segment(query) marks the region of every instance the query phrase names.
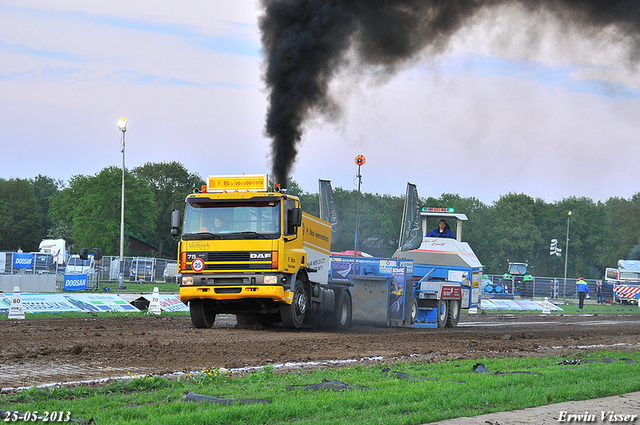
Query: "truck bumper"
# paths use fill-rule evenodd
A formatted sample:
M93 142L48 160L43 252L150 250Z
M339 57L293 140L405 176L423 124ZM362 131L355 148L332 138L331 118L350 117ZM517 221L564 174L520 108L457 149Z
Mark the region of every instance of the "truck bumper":
M186 304L189 300L196 299L231 300L254 299L268 299L279 302L291 304L293 299L293 292L286 290L281 286L272 286L262 285L260 286L181 286L179 292L181 301Z

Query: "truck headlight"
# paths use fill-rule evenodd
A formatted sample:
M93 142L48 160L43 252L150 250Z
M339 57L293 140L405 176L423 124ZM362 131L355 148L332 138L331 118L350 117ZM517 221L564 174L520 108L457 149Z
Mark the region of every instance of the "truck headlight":
M187 277L182 277L182 285L193 285L194 281L192 276L185 276Z
M276 276L270 275L268 276L264 276L264 283L274 285L278 283L278 277Z

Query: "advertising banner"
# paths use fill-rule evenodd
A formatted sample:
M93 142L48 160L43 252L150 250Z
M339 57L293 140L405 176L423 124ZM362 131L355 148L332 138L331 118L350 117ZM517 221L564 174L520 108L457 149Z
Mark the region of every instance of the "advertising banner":
M138 309L126 301L115 294L74 294L72 295L65 295L69 303L71 303L82 311L87 312L122 311L138 312Z
M180 302L179 294L159 294L160 308L165 311L170 312L188 312L190 308L181 301ZM142 296L147 300L151 301L152 294L146 294Z
M82 311L72 304L61 294L34 294L22 293L21 297L24 311L31 313L54 312L79 312ZM12 301L12 294L5 294L4 298L0 299L0 312L4 312L4 309L10 308Z
M496 309L503 310L530 310L543 311L545 302L543 301L520 300L498 299L481 299L481 308L487 310L492 310ZM554 311L562 311L563 309L550 302L549 303L550 310Z
M418 195L417 186L408 182L403 214L400 245L400 249L404 251L416 249L421 246L422 238L422 226L420 213L421 209L420 200Z
M332 245L337 240L341 232L341 225L338 219L336 204L330 180L319 180L319 190L320 212L320 216L319 218L332 224L332 233L331 237Z
M406 269L403 267L393 267L392 270L389 295L389 320L400 321L404 320L404 294L406 290Z
M64 285L63 290L65 291L88 290L88 276L85 272L85 274L73 274L69 275L65 274L64 277Z
M33 269L33 255L29 253L25 254L26 253L13 253L13 269Z

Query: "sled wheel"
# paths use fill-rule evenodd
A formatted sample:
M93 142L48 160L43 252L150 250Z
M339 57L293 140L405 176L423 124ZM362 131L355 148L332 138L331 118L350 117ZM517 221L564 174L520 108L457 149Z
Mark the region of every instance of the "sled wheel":
M342 290L335 306L334 319L333 327L336 329L343 330L351 327L352 315L352 307L351 298L349 292L345 290Z
M448 300L449 308L447 320L446 325L448 327L456 327L459 321L460 313L460 300Z
M440 300L439 302L438 300L437 310L438 308L437 315L437 324L439 328L445 327L448 317L448 302L445 300Z

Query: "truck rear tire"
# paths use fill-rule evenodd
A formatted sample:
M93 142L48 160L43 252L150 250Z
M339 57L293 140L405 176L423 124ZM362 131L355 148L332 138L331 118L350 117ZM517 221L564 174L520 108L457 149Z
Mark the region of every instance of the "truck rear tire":
M437 311L437 324L439 328L445 327L446 326L449 313L448 312L448 308L449 306L448 301L444 300L440 300L439 302L438 300Z
M214 303L208 300L198 299L189 301L190 315L194 327L199 328L211 328L215 320L216 314Z
M302 282L298 280L294 286L293 295L293 300L291 304L283 304L279 307L283 325L289 328L300 328L303 324L307 308L308 298Z
M335 308L333 319L333 327L336 329L343 330L351 327L352 321L352 304L350 295L348 291L342 290L340 295L336 303Z
M459 321L460 313L460 300L449 300L448 313L446 324L447 327L456 327Z

